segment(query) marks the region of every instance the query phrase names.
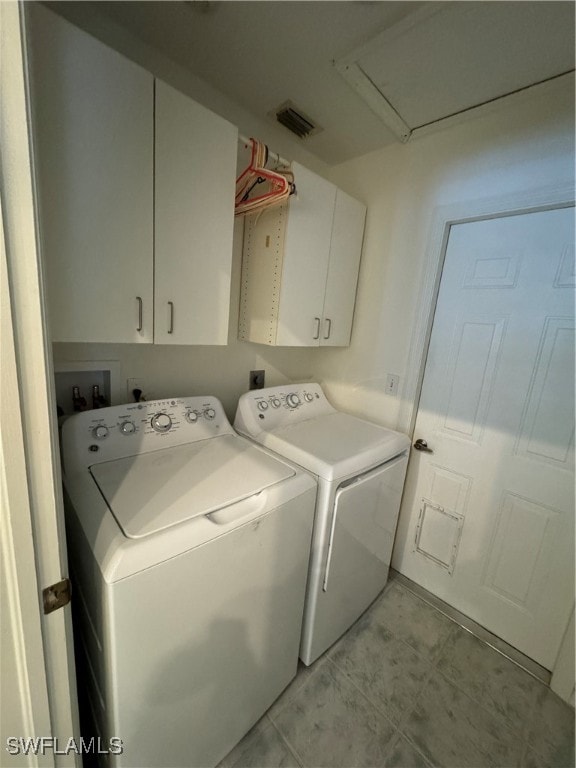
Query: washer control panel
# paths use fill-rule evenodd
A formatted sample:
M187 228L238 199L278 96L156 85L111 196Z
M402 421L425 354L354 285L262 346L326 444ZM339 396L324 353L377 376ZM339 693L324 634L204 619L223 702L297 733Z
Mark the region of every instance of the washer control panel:
M305 420L328 413L335 412L329 403L320 385L313 383L308 384L286 385L264 389L252 390L242 395L239 401L234 424L236 430L246 435L254 436L263 431L269 431L293 423Z
M103 408L73 415L64 422L62 428L62 453L65 472L72 471L98 463L176 445L195 442L222 434L234 433L219 400L211 396L201 396L150 401Z

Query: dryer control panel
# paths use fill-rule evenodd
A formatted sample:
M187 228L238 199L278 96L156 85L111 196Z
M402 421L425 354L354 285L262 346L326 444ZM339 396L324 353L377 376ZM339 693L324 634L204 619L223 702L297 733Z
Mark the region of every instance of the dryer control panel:
M238 405L234 425L236 430L243 434L253 437L264 431L270 431L276 428L330 413L335 411L328 401L320 385L316 383L292 384L250 391L241 396Z
M182 398L172 398L114 406L79 413L67 418L62 427L62 453L65 472L75 471L94 464L205 439L219 435L234 432L218 399L212 396L195 396Z

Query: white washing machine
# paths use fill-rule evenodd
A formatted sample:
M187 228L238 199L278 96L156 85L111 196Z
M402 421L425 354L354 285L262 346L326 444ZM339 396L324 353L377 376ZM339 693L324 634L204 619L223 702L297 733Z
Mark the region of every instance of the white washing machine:
M63 424L62 443L68 536L75 611L80 614L79 644L87 669L85 684L96 732L107 746L112 736L123 740L123 754L107 756L112 767L215 766L270 706L296 673L316 492L315 478L235 434L216 397L190 397L111 407L75 415Z
M236 430L314 473L318 479L318 494L300 656L305 664L310 665L345 632L378 595L386 585L408 459L410 442L407 436L335 410L328 401L319 385L311 383L254 390L243 395L239 401L234 425Z

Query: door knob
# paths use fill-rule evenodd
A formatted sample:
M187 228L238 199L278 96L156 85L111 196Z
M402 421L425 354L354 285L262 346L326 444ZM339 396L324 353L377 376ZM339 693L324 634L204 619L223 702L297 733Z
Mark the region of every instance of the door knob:
M426 441L422 439L417 439L415 443L414 444L414 448L417 450L425 452L433 453L432 449L428 447L428 445Z

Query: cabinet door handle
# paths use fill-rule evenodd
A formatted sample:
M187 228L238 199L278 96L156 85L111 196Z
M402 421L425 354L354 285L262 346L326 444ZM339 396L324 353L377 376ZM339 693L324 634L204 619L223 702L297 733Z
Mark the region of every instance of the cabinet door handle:
M319 317L315 317L314 319L316 323L316 331L314 336L313 337L314 340L318 340L320 335L320 332L321 320Z
M174 304L172 301L168 301L169 313L169 325L167 333L172 335L174 328Z
M329 339L331 332L331 328L332 322L330 318L326 318L325 321L327 324L327 331L326 336L325 334L323 338L326 340Z
M136 328L137 332L141 332L143 328L143 299L139 296L135 296L138 304L138 324Z

